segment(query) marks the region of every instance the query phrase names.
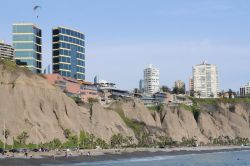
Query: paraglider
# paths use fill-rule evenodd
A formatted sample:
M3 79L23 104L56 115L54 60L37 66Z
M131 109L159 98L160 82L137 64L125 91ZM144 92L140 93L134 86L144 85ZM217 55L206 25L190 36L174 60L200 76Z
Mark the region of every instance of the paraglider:
M33 7L33 11L36 12L37 10L42 8L43 7L37 5ZM39 15L37 15L37 18L39 18Z

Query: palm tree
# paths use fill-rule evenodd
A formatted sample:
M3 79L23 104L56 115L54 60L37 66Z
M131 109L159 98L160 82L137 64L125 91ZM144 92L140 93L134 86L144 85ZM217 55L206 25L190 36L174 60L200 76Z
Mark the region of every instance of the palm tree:
M17 138L20 144L25 144L27 139L28 139L29 136L27 132L23 131L20 135L17 136Z
M3 143L6 143L8 138L10 134L10 130L9 129L5 129L3 132L3 134L5 138L6 141ZM4 146L5 148L5 145Z
M64 129L64 132L63 130L64 134L63 132L64 135L67 140L70 136L71 134L71 133L70 129Z

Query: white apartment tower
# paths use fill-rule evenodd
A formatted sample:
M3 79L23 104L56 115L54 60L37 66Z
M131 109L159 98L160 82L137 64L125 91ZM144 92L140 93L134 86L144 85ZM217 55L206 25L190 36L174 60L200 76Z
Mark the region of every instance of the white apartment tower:
M160 91L159 74L159 69L155 68L150 64L148 68L144 69L144 92L148 94L153 94Z
M244 97L245 96L250 96L250 82L245 85L241 87L240 88L240 96Z
M208 64L207 64L205 60L202 64L197 65L193 66L193 87L195 97L204 98L216 98L218 97L219 89L218 72L217 67L216 65Z

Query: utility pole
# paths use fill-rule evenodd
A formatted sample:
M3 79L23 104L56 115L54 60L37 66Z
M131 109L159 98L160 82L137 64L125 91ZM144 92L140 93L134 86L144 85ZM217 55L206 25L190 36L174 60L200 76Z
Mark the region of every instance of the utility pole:
M77 138L77 148L78 148L78 151L80 147L80 130L79 133L77 134L78 136L77 137L79 137ZM79 135L78 134L79 134Z
M4 121L3 133L4 137L4 149L3 147L4 151L6 147L6 133L5 129L6 131L5 120Z
M37 125L35 129L36 135L36 147L38 150L38 144L37 131Z

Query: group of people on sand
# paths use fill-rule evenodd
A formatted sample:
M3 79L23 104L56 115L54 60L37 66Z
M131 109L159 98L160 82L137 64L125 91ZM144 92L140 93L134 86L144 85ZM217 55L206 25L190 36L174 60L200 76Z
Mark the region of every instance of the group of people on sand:
M15 153L13 152L12 151L12 155L11 155L7 153L6 152L6 157L9 158L10 157L14 158L15 157ZM34 156L32 154L29 156L28 152L24 152L24 157L26 158L30 157L31 158ZM5 156L5 153L2 153L2 156Z
M72 152L69 151L69 154L68 151L65 151L65 157L67 157L67 158L72 156ZM90 158L91 154L89 150L87 153L87 157L88 155ZM83 152L81 152L80 155L83 155Z

